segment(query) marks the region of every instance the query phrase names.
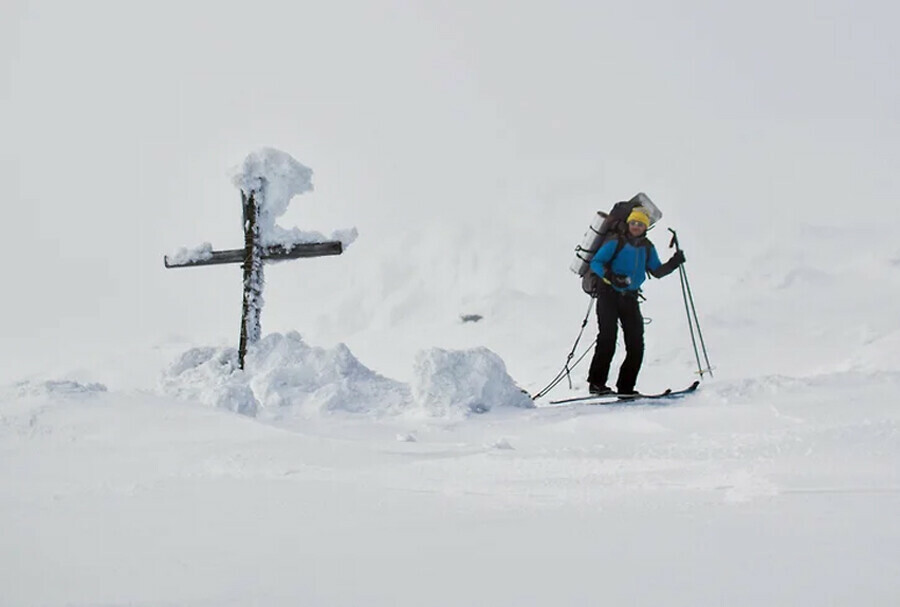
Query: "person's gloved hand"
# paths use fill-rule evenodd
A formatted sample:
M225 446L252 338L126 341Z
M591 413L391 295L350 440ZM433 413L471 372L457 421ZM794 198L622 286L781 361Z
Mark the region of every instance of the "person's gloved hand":
M627 288L631 283L630 277L623 275L613 273L610 269L606 269L605 278L609 281L611 285L618 288L623 289Z
M685 261L685 256L683 251L679 249L673 255L670 260L676 267L682 265Z

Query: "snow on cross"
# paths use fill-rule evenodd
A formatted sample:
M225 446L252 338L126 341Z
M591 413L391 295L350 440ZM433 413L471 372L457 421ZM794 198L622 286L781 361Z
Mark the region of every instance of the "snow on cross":
M312 190L312 170L304 166L287 154L271 148L265 148L249 155L233 178L233 182L241 191L245 248L216 251L207 243L190 250L183 248L174 254L164 257L165 268L174 268L221 264L241 263L243 268L243 304L239 351L239 364L243 370L247 346L259 340L261 334L260 317L263 303L262 292L264 283L263 262L267 260L280 260L338 255L358 236L355 229L334 232L330 241L318 233L284 229L276 225L275 220L285 212L292 197Z

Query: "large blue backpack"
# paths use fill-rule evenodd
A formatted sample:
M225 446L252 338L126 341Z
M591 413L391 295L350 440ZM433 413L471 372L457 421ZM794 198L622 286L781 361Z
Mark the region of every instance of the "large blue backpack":
M627 229L627 218L636 207L642 207L647 213L651 220L651 225L661 218L662 214L646 194L639 193L629 200L617 202L608 213L599 210L594 222L587 232L581 244L576 247L576 258L570 266L571 270L582 277L582 289L587 294L594 296L602 280L590 268L590 263L599 248L611 240L618 239L618 244L609 264L613 261L624 246Z

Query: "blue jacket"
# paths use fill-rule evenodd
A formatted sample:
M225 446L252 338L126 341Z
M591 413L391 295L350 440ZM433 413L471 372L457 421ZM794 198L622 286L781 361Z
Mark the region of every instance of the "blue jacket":
M613 273L628 276L631 281L628 287L624 289L613 287L617 291L624 292L628 291L632 292L637 291L645 280L648 271L657 277L662 265L654 245L643 236L637 239L626 238L624 245L613 260L611 269ZM590 269L603 279L610 259L614 256L618 241L614 237L600 247L590 263Z

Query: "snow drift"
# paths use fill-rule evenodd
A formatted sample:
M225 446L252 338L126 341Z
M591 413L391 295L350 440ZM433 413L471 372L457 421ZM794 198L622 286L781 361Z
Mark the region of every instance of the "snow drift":
M238 367L237 352L234 348L193 348L182 354L163 374L160 386L167 395L269 421L288 421L291 417L338 411L379 415L413 414L433 417L456 418L505 406L534 407L533 401L512 381L500 356L485 348L457 351L433 349L420 352L416 359L415 380L412 386L380 375L360 362L343 343L329 349L309 345L298 332L270 334L249 349L244 371Z
M479 348L463 351L449 351L437 348L418 353L415 364L416 378L414 395L423 408L432 415L444 417L464 414L468 412L482 413L491 410L496 404L527 408L535 406L531 398L511 381L503 361L499 356L486 348Z

